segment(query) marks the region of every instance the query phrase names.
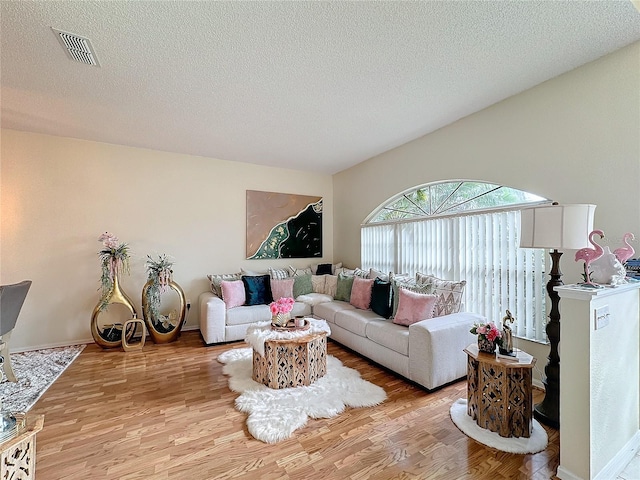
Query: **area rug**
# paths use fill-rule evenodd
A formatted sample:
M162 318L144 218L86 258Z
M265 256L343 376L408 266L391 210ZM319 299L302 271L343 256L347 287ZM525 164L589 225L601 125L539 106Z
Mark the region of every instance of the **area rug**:
M3 381L0 385L0 397L2 404L2 409L12 411L28 411L51 385L84 349L85 345L73 346L38 350L28 352L11 354L12 366L18 382Z
M327 374L309 386L283 389L272 389L252 380L252 348L241 348L226 351L218 356L218 361L224 364L223 373L229 376L229 388L233 391L241 393L234 403L239 411L248 413L247 426L250 433L253 437L266 443L276 443L291 437L294 431L306 425L308 418L330 418L338 415L348 407L371 407L381 403L387 398L384 389L362 379L356 370L343 366L339 360L332 356L327 355Z
M547 433L537 420L533 420L533 431L530 438L518 437L507 438L501 437L498 433L479 427L475 421L467 413L467 399L458 399L450 408L451 419L458 428L468 436L485 445L505 452L521 454L530 454L540 452L546 448L548 441Z

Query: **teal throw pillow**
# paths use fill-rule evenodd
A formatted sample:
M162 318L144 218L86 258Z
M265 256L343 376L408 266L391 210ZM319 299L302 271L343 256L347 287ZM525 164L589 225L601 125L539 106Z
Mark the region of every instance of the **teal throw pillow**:
M273 299L269 275L262 275L260 276L242 276L242 280L245 290L245 305L259 305L272 303Z

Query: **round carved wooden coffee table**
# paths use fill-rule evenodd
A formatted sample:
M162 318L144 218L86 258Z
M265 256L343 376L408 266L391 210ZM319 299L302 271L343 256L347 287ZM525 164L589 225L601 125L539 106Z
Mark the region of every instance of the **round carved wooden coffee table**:
M289 388L300 386L308 386L326 374L327 340L325 331L289 339L273 339L265 340L264 347L264 355L262 355L253 348L253 371L252 376L253 380L261 383L268 387L275 389Z

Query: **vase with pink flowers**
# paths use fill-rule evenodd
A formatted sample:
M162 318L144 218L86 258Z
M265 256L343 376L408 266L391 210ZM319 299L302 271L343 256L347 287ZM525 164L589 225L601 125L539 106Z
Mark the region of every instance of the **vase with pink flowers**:
M493 322L474 324L470 331L473 334L477 335L479 351L487 353L495 353L496 346L499 344L502 337L502 333Z
M290 297L283 297L273 302L269 305L272 316L272 325L279 327L284 327L291 319L291 313L295 300Z

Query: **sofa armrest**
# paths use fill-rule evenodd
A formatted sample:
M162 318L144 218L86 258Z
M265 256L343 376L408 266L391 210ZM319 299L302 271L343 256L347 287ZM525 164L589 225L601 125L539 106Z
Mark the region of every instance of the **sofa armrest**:
M199 297L200 330L203 338L206 344L225 342L226 310L226 305L221 299L211 292L204 292Z
M466 375L467 361L463 349L476 340L476 336L469 332L474 323L486 321L482 315L463 312L421 321L409 326L409 378L429 389L433 389L462 377Z

